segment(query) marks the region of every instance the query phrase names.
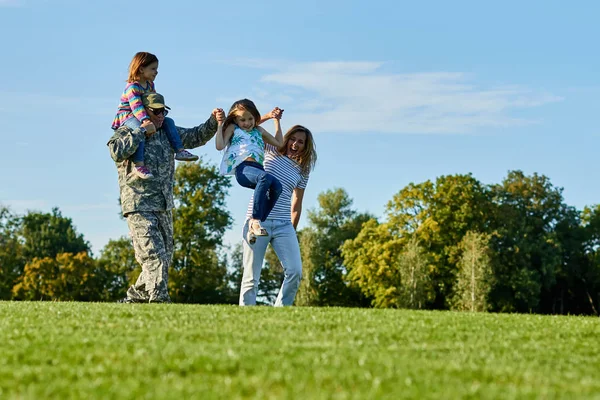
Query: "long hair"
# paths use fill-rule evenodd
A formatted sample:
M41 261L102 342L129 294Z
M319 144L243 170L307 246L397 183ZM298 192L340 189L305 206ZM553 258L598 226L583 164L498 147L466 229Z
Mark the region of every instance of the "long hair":
M230 124L234 123L235 119L239 112L247 111L254 117L255 121L255 127L259 124L261 119L261 115L255 105L251 100L247 99L243 99L237 101L233 103L223 124L223 132Z
M137 52L130 63L128 77L127 82L131 83L140 80L140 69L146 67L155 62L159 63L158 62L158 58L154 54L146 52Z
M307 175L314 169L317 159L316 145L311 131L305 127L300 125L295 125L286 132L284 136L284 143L278 150L280 154L285 155L287 152L288 143L292 134L300 132L304 132L306 137L304 149L298 158L298 162L301 168L302 174Z

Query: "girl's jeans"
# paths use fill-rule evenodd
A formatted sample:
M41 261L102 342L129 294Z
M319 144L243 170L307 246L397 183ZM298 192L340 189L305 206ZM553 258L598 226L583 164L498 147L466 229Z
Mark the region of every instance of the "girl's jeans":
M282 191L282 185L274 176L265 172L263 166L257 162L249 161L244 161L235 168L235 174L237 181L241 186L254 189L252 219L258 219L261 221L265 221L273 208Z

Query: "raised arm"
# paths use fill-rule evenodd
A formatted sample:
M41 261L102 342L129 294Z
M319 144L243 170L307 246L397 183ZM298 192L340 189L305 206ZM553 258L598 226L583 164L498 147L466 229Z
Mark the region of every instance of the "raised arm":
M223 124L219 123L217 130L216 139L215 138L216 149L220 151L224 149L230 141L234 131L235 127L233 124L228 125L224 132L223 129Z
M192 149L206 144L215 134L217 130L217 120L216 116L219 112L220 109L215 109L207 121L199 126L192 128L185 128L177 127L179 133L185 149Z
M283 145L283 136L279 117L274 120L276 131L275 136L273 136L262 127L256 127L261 132L263 140L267 143L272 145L278 148Z
M295 230L299 222L302 210L302 205L305 189L301 188L295 188L293 192L291 206L291 220Z
M284 110L279 108L280 107L275 107L272 111L262 116L261 115L261 120L259 121L257 125L260 125L267 121L267 120L275 118L279 118L280 119L282 114Z
M116 130L107 144L112 159L116 162L121 162L131 157L145 137L154 134L156 131L154 126L149 119L144 120L139 128L133 129L126 127L122 127ZM147 133L143 133L145 129Z

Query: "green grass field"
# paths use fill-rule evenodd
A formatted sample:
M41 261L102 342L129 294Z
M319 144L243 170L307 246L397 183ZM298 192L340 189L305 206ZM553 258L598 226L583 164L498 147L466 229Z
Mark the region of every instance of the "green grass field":
M80 398L173 399L199 398L312 399L488 398L600 398L600 318L430 312L321 308L241 308L233 306L162 305L0 302L0 399Z

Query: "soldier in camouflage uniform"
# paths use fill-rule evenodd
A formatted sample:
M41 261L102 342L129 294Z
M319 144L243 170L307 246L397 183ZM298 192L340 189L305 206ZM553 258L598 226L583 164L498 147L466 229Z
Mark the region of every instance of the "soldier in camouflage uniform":
M173 194L174 178L174 152L162 127L167 108L163 96L157 93L148 93L141 97L152 124L146 121L138 129L132 129L124 125L117 129L108 143L111 156L117 165L122 212L127 221L133 243L136 259L142 265L142 272L135 284L128 289L127 296L122 302L170 302L168 291L168 271L173 257L173 231L172 210L174 206ZM208 121L196 127L188 129L177 127L185 149L191 149L205 144L215 135L217 128L217 117L225 119L222 109L214 109ZM153 171L154 177L147 180L138 179L132 172L134 165L130 158L143 140L145 140L144 163Z

